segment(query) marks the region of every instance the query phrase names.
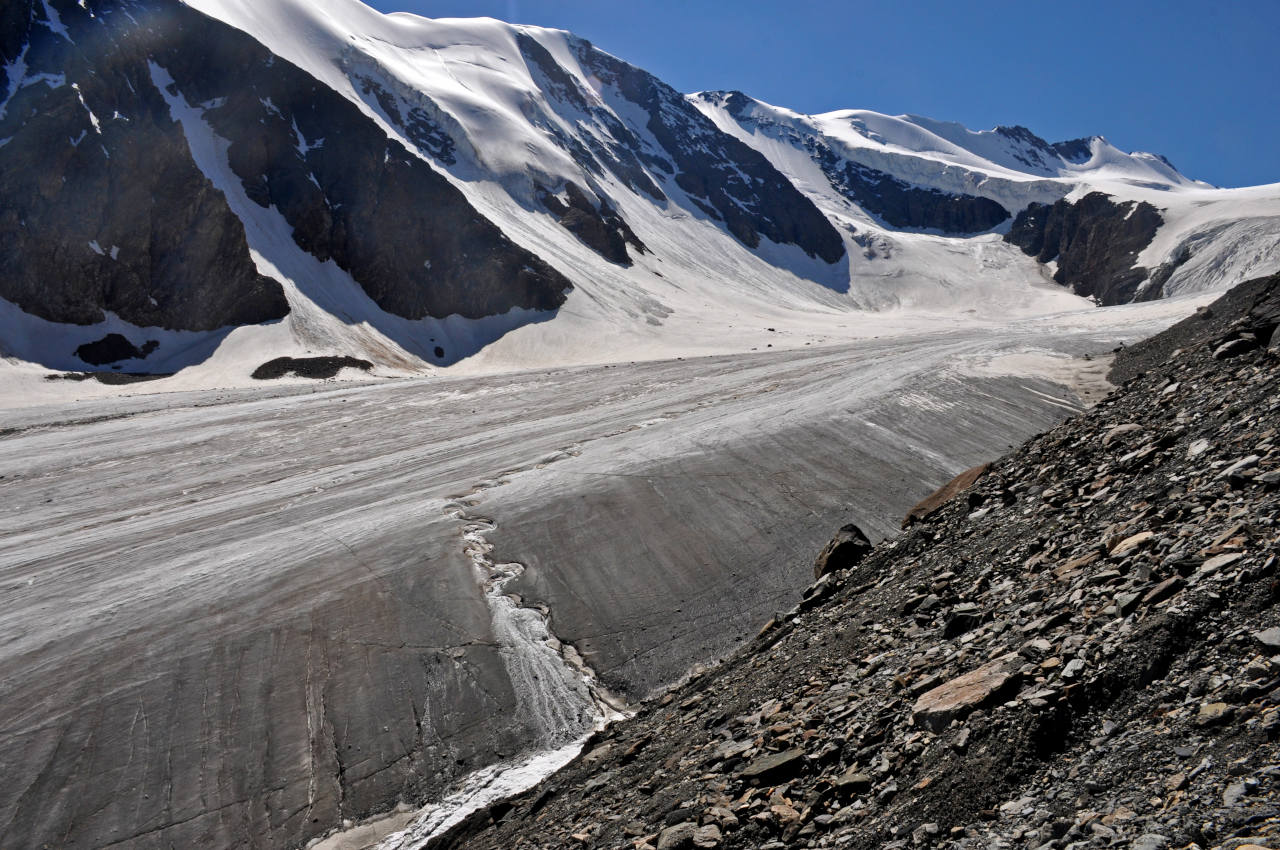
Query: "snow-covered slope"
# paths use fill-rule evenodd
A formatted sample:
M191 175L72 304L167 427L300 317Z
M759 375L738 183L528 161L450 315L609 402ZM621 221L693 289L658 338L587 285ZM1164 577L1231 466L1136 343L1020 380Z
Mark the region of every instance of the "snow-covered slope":
M1050 145L1019 126L975 133L953 123L852 110L807 117L732 93L680 94L655 77L566 32L478 19L431 20L407 14L385 15L353 0L18 0L1 26L0 188L17 215L0 220L0 269L16 270L0 288L0 348L33 392L47 392L44 371L90 369L77 351L113 332L155 352L109 365L121 371L183 371L164 388L239 383L266 360L338 355L368 360L375 375L609 361L818 343L838 337L1090 308L1005 235L1019 214L1099 190L1122 200L1147 200L1162 211L1161 226L1137 260L1145 270L1168 266L1159 295L1215 288L1274 268L1280 189L1223 191L1186 179L1158 155L1121 153L1100 137ZM100 221L72 212L85 204L108 211ZM41 281L62 281L55 297ZM138 150L164 153L138 162Z

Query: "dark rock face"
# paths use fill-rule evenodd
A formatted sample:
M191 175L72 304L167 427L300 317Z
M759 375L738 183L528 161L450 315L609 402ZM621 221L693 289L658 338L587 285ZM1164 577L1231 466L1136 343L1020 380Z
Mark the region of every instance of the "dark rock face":
M111 333L99 340L79 346L75 352L76 356L86 363L97 366L135 358L144 359L159 346L156 340L148 340L141 348L135 347L127 337L117 333Z
M653 76L596 49L586 42L578 42L579 60L607 85L615 86L623 98L643 109L649 117L646 127L670 159L670 167L665 170L703 212L722 223L739 241L751 248L757 248L762 236L778 243L792 244L832 265L846 255L842 239L826 217L760 153L719 130L680 94Z
M1010 217L1008 210L994 200L982 197L943 192L936 189L915 186L903 180L841 157L818 139L805 139L805 145L833 186L844 196L893 227L904 228L933 229L952 235L979 233L995 227Z
M589 115L603 126L610 140L606 141L595 134L587 133L581 138L567 136L557 128L547 125L541 128L553 134L557 140L589 174L598 175L608 171L633 190L642 192L657 201L665 201L667 197L645 168L664 174L671 174L675 167L667 158L652 150L630 129L609 111L593 103L581 89L577 81L564 70L544 47L529 35L519 34L516 39L533 77L550 99Z
M715 848L1079 846L1276 846L1280 748L1280 634L1274 627L1280 599L1280 492L1273 481L1280 464L1273 424L1280 407L1280 359L1260 347L1224 362L1211 355L1220 331L1269 315L1280 297L1279 275L1213 305L1214 318L1199 318L1150 344L1165 357L1092 410L1042 435L1000 460L969 492L991 509L974 517L972 499L956 498L896 540L883 542L853 571L821 578L811 595L717 668L700 674L599 734L581 757L554 777L555 796L540 787L472 817L430 846L476 850L654 842L674 819L716 827ZM961 614L969 617L964 629L948 628ZM1127 350L1116 364L1132 374Z
M1071 288L1076 294L1097 299L1100 304L1113 305L1159 297L1159 287L1144 287L1149 270L1133 266L1136 255L1150 243L1163 221L1158 210L1146 202L1116 203L1105 193L1093 192L1073 203L1062 199L1053 205L1031 204L1016 217L1005 239L1043 263L1057 259L1058 267L1054 280Z
M1092 155L1091 146L1092 138L1083 138L1054 143L1049 143L1026 127L1015 125L1013 126L998 126L994 131L1012 142L1014 147L1011 152L1015 159L1031 169L1045 173L1053 173L1061 161L1073 164L1081 164L1088 161Z
M0 56L17 78L4 80L11 94L0 117L0 193L6 200L0 211L0 295L32 314L53 321L88 325L100 321L106 309L137 325L196 330L279 319L289 311L280 285L257 273L250 259L242 227L219 192L191 161L184 134L151 84L147 56L180 47L183 23L194 14L179 7L155 12L162 19L153 30L140 30L117 3L16 0L0 11Z
M544 188L539 188L539 199L545 208L557 217L561 225L603 258L620 265L629 266L633 263L627 249L628 244L643 254L646 250L644 245L613 207L600 198L592 202L583 189L571 182L566 185L567 202L562 200Z
M106 309L135 324L197 331L279 319L289 312L282 288L255 270L240 221L192 160L183 128L172 119L166 97L182 97L228 143L227 160L253 202L279 210L301 248L348 271L382 309L402 317L489 316L517 307L550 310L563 303L569 281L480 215L446 179L385 134L351 103L269 52L246 34L170 0L141 3L24 0L6 5L0 35L4 62L24 73L0 118L0 190L9 201L0 212L0 296L45 319L83 324L100 321ZM424 109L404 109L384 95L382 104L420 149L443 162L452 161L453 142ZM174 80L167 94L156 90L155 69Z

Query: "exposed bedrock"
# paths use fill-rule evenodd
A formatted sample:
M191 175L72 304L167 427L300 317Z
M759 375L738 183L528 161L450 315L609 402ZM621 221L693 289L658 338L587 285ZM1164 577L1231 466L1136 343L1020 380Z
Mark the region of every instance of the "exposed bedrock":
M118 333L109 333L101 339L80 345L75 351L75 355L84 362L91 365L99 366L129 359L144 359L158 347L158 341L148 340L140 347L135 346L127 337Z
M594 201L576 184L570 182L565 185L565 199L542 187L538 187L538 197L543 206L556 217L561 226L606 260L625 266L633 264L627 249L628 245L640 253L646 253L646 248L619 213L606 201L598 198Z
M289 311L280 284L259 274L250 259L242 227L221 194L192 162L183 132L152 85L145 59L169 37L183 45L194 40L160 27L150 32L135 28L113 3L19 0L4 5L0 36L11 94L0 113L0 197L0 296L46 320L78 324L99 323L107 310L136 325L198 330L279 319ZM62 31L51 26L50 11L58 18ZM193 13L174 12L174 18L190 18Z
M1007 220L1011 215L1002 205L991 199L977 196L943 192L937 189L917 186L888 174L839 156L820 140L806 139L806 147L836 190L863 209L896 228L932 229L947 234L968 234L986 231Z
M1148 279L1148 269L1136 265L1137 255L1150 244L1163 220L1158 210L1147 202L1116 202L1103 192L1093 192L1074 202L1060 200L1052 205L1031 204L1016 217L1005 239L1042 263L1057 262L1054 280L1083 296L1096 298L1100 304L1113 305L1160 297L1160 286L1143 286Z

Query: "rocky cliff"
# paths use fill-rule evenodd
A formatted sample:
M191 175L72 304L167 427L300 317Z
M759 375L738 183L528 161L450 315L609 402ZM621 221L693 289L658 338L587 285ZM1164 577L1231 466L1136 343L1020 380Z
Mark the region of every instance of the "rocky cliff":
M481 813L430 846L455 848L932 847L1275 847L1280 837L1280 593L1276 524L1280 514L1280 359L1273 336L1280 319L1280 276L1244 284L1210 308L1118 357L1113 374L1123 385L1090 412L1041 435L1002 459L939 510L858 561L818 579L794 609L771 620L748 646L595 737L579 759L536 790Z
M5 5L0 45L6 95L0 111L0 291L0 296L49 321L86 324L102 321L104 309L138 325L197 330L279 319L289 311L280 283L260 275L251 262L242 227L221 194L192 162L183 133L151 82L147 61L153 52L174 51L183 43L181 10L173 8L165 26L149 31L136 27L127 9L113 2L77 3L19 0Z
M1080 295L1094 298L1103 305L1114 305L1160 297L1160 286L1145 286L1150 270L1135 264L1136 256L1151 243L1163 221L1159 211L1147 202L1119 201L1101 192L1092 192L1077 201L1060 200L1051 205L1031 204L1016 217L1005 239L1042 263L1056 262L1053 279Z

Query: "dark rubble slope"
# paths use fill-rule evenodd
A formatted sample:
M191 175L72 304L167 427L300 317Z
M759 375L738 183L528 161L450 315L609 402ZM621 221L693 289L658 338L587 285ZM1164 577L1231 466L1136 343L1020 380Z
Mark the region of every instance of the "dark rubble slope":
M1034 439L994 464L987 475L928 520L880 546L855 568L822 578L794 610L773 620L748 646L597 736L573 764L527 795L478 814L434 845L453 848L934 847L1209 847L1280 846L1280 619L1276 521L1280 500L1280 395L1276 351L1265 349L1278 316L1279 276L1253 284L1118 360L1117 370L1136 373L1094 410Z

